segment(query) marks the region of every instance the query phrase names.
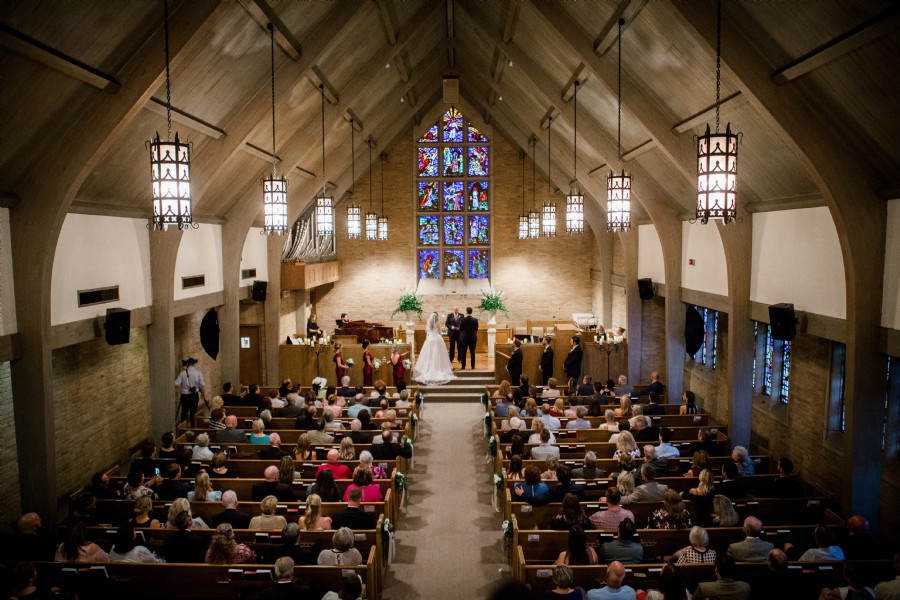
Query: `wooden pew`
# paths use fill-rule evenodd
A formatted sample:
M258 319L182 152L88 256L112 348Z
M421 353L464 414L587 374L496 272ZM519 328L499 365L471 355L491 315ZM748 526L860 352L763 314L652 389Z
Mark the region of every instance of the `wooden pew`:
M668 473L683 475L691 467L691 457L685 457L677 459L670 459ZM756 464L756 472L760 474L767 474L771 472L771 460L767 455L754 455L750 457ZM719 475L723 464L727 461L732 461L731 455L727 456L709 457L709 463L715 475ZM609 473L618 469L618 460L610 459L598 459L598 467ZM582 467L584 462L583 457L576 459L566 459L559 461L572 469ZM534 465L541 469L545 468L545 461L531 460L524 460L523 467ZM509 465L509 460L505 459L500 462L502 466L496 470L505 472ZM639 458L634 460L637 468L644 462L644 458Z
M560 449L560 459L583 459L585 452L589 450L594 451L598 458L611 458L617 449L616 444L608 442L580 442L576 440L570 441L566 438L557 438L557 445ZM730 441L720 434L718 438L714 440L718 448L717 455L724 455L731 451ZM687 453L692 445L692 442L683 441L673 443L680 451ZM537 445L526 444L529 450ZM508 446L504 444L504 451L508 451ZM639 447L647 444L639 443Z
M264 589L273 585L274 565L206 565L127 563L35 563L40 579L45 582L63 581L67 588L75 590L83 598L149 598L172 597L222 598L256 597ZM375 550L372 546L364 564L356 567L342 566L295 566L294 577L298 582L310 584L318 590L340 590L344 574L352 572L360 576L365 586L365 597L380 600Z
M289 428L282 429L267 429L265 434L277 433L281 439L283 448L287 449L295 445L301 434L308 433L309 430L301 430ZM348 436L350 432L349 422L345 430L329 430L325 432L334 437L335 443L339 445L343 437ZM215 434L217 430L205 428L195 428L193 431L195 436L204 433L208 434L210 438L210 445L215 444ZM399 436L410 435L405 426L409 426L407 419L403 429L393 429L393 432ZM381 435L380 424L377 430L368 430L364 432L370 438ZM175 440L179 443L188 443L185 435L182 431ZM249 434L253 431L245 430L249 441ZM261 445L263 448L267 445Z
M279 464L277 460L255 460L247 459L230 461L228 465L229 471L234 471L235 476L241 478L262 478L266 467ZM303 479L314 479L319 466L328 461L294 461L295 470L301 473ZM387 474L391 474L397 466L397 461L373 461L374 465L383 468ZM356 461L339 461L352 470L360 463Z
M709 415L705 413L694 415L680 415L676 414L656 415L651 416L654 426L673 427L685 427L692 426L705 428L709 427ZM508 423L508 417L493 417L494 427L494 432L509 431L508 424L506 430L503 427L504 422ZM605 417L591 417L589 416L584 418L591 423L591 429L596 430L599 425L605 422ZM576 418L572 417L560 417L561 429L566 429L566 424ZM525 423L525 430L530 429L532 417L520 417ZM623 418L617 418L617 423L625 419Z

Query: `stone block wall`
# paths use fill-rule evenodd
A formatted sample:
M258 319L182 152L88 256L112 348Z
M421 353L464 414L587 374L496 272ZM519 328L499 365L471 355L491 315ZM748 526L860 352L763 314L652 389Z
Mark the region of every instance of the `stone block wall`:
M0 441L0 480L4 481L0 489L0 523L5 524L18 517L21 511L17 450L15 432L15 426L10 366L10 362L1 362L0 367L0 420L4 425L4 434Z
M57 450L57 482L60 495L76 491L89 481L91 475L127 458L129 450L151 435L151 416L148 385L149 371L146 328L132 328L130 334L130 343L111 347L101 338L55 350L52 354L52 363Z
M176 369L172 375L173 383L178 374L177 370L181 365L181 360L188 357L192 357L198 360L197 368L203 373L205 382L207 386L207 398L210 400L221 391L222 379L220 366L219 362L208 355L201 345L200 340L200 324L208 309L178 317L174 321Z
M653 299L642 301L642 330L641 334L642 344L641 376L639 381L630 383L647 383L650 379L650 374L654 371L658 371L662 381L666 381L666 355L665 332L665 303L668 299L655 295Z

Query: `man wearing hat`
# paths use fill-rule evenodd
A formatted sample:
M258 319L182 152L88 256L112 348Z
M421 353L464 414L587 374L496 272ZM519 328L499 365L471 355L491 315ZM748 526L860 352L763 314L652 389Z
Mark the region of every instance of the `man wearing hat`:
M198 362L195 358L188 357L182 361L182 369L178 377L175 381L176 388L180 394L180 422L188 420L190 426L194 427L194 417L198 408L199 398L201 394L205 395L205 383L203 375L195 366Z

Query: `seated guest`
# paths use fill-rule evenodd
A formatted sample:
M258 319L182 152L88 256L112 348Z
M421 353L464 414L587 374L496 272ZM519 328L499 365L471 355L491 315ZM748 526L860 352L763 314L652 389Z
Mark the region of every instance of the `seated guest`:
M846 525L847 533L846 537L841 545L848 560L871 560L889 554L882 546L878 539L872 538L869 534L869 522L863 515L854 515L849 518Z
M732 500L742 499L746 497L747 493L744 487L740 482L736 480L738 468L734 462L728 461L723 463L721 474L723 480L715 485L715 493L726 496Z
M315 429L318 420L316 417L316 408L314 403L306 403L299 412L295 420L294 429L306 430Z
M793 463L789 458L782 457L778 462L777 470L779 475L771 484L769 490L769 497L776 498L796 498L803 497L805 493L803 487L803 485L797 477L793 475L794 467Z
M223 383L223 392L221 396L222 397L224 406L239 406L243 405L242 399L234 393L234 385L230 382Z
M619 490L623 498L635 492L636 488L635 481L635 476L636 472L632 470L633 471L623 471L617 474L614 479L616 482L616 486Z
M360 393L361 394L354 394L353 399L353 405L348 408L347 413L349 418L356 420L360 412L369 412L369 408L365 403L365 399L364 395Z
M340 382L341 386L336 392L337 395L344 398L353 398L356 394L355 388L350 387L350 377L346 375L342 377Z
M636 415L632 420L632 433L637 442L657 442L659 438L659 431L657 427L653 426L650 417L646 415Z
M630 394L625 394L621 396L620 402L620 406L614 410L615 417L620 418L629 418L634 415L632 415L632 403Z
M584 418L587 414L587 407L583 405L580 405L575 408L575 413L576 419L569 421L566 426L566 430L579 429L591 429L591 423Z
M656 454L656 446L647 445L643 447L643 451L645 459L645 463L653 467L657 473L661 473L665 474L668 470L668 459L659 457Z
M580 526L576 525L569 529L567 544L567 549L559 554L555 564L560 565L576 566L581 565L595 565L599 563L598 557L596 552L593 547L588 546L586 536L583 529Z
M719 449L719 445L715 440L716 437L712 430L708 428L700 428L698 431L698 442L691 446L691 452L696 452L702 450L706 452L710 456L716 456Z
M659 403L659 394L650 391L649 398L649 404L643 408L643 415L650 416L661 415L665 414L665 410Z
M708 534L704 528L699 526L694 526L691 530L689 536L690 545L677 551L673 554L673 558L677 559L677 564L692 563L715 563L716 555L716 551L712 549L708 548L709 540Z
M218 451L213 457L208 468L206 468L206 472L210 478L232 478L236 477L233 471L228 466L228 456L222 451Z
M142 496L148 496L154 500L158 499L156 492L150 487L162 482L162 478L156 475L145 485L143 474L139 471L135 470L128 473L126 480L126 484L123 490L123 499L133 501Z
M248 387L248 393L243 398L241 403L245 406L255 406L259 412L261 406L265 406L266 402L266 398L259 391L259 385L254 383Z
M83 522L78 522L69 528L65 539L57 548L54 560L57 562L109 562L109 556L105 551L96 544L88 541L85 537L85 526Z
M509 460L509 466L504 470L503 475L504 480L509 481L524 481L524 470L522 458L521 456L516 454L511 456Z
M239 544L236 542L232 526L227 523L222 523L216 527L216 532L213 536L205 557L205 562L209 564L230 564L253 563L256 561L256 556L254 551L244 544Z
M238 499L236 493L232 490L227 490L222 495L221 502L225 510L212 517L212 523L213 527L217 527L221 523L230 523L234 529L245 529L249 528L251 517L237 509L238 505Z
M686 587L680 572L670 563L665 563L660 571L658 587L657 589L648 590L644 600L668 600L672 599L679 600L687 598L690 599L690 594Z
M265 425L263 419L257 419L253 421L252 428L252 433L249 437L249 442L253 444L260 444L267 445L271 442L269 436L265 432Z
M352 461L356 460L356 451L354 443L352 439L348 437L344 437L341 441L339 449L339 459L342 461Z
M668 489L665 495L663 508L655 510L649 518L647 527L650 529L679 529L688 528L692 526L691 518L689 513L686 509L683 500L678 492L672 489Z
M561 396L561 392L558 388L558 382L556 378L552 377L548 379L548 387L544 389L541 395L542 398L558 398ZM562 416L562 412L559 414L552 416Z
M279 473L279 481L285 484L292 485L295 480L301 479L302 475L300 472L296 471L293 459L288 455L284 455L279 461L278 467Z
M609 564L606 574L606 579L607 585L602 588L592 589L587 592L586 600L603 600L612 599L633 600L637 597L634 589L623 583L625 578L626 573L624 565L618 561L614 561Z
M359 456L359 464L370 470L374 479L385 479L389 478L387 470L383 466L373 464L374 458L369 450L363 450Z
M754 516L749 516L744 520L743 531L746 537L743 541L730 544L728 548L728 556L739 562L765 562L768 556L768 552L774 547L772 543L760 540L759 536L762 530L762 522Z
M162 448L160 449L158 454L160 459L175 459L177 456L177 451L174 444L175 436L174 432L170 431L164 433L161 439L162 443Z
M282 502L296 502L296 498L290 486L279 481L279 472L278 467L274 465L269 465L264 472L265 481L252 484L252 501L260 502L267 496L272 495Z
M738 470L738 475L747 476L753 476L755 472L754 464L746 448L741 446L735 446L732 452L732 458L737 466Z
M317 470L317 474L324 470L331 470L336 480L352 478L352 474L349 468L345 465L340 463L340 454L339 450L332 448L327 452L327 462L320 465Z
M563 496L560 511L550 520L549 527L550 530L566 531L578 526L583 530L593 530L594 526L586 515L581 505L579 498L573 493L567 493Z
M650 376L651 381L645 389L643 393L650 394L656 393L657 398L664 393L665 386L659 381L660 376L659 372L653 371Z
M301 534L300 526L294 522L290 522L282 528L282 542L280 546L272 549L270 557L276 559L286 557L292 559L293 564L302 565L314 565L316 560L316 555L308 548L298 545L298 541Z
M875 596L877 600L895 600L900 597L900 550L894 553L892 560L892 568L896 578L879 583L875 588Z
M182 470L180 466L176 463L170 463L166 469L166 478L161 484L157 486L157 493L160 500L173 500L176 498L186 498L191 489L190 484L181 480Z
M678 448L672 445L673 429L666 427L660 429L659 440L660 441L659 445L655 447L655 454L658 460L659 459L680 458L680 453Z
M222 492L214 490L210 482L209 474L202 472L195 476L194 489L186 494L189 501L207 501L216 502L221 500Z
M261 449L259 455L261 460L280 460L283 456L288 456L288 452L281 448L281 436L277 433L271 433L269 436L269 440L270 446L265 448Z
M342 499L334 480L334 472L329 469L324 469L317 473L315 482L307 488L307 503L309 496L316 494L325 502L338 502Z
M496 399L502 402L509 402L512 398L512 388L510 382L507 380L502 380L499 385L497 390L495 390L491 396L494 399Z
M641 468L641 476L643 483L636 488L635 492L622 498L622 503L626 505L632 502L647 501L662 501L665 497L668 487L655 481L656 471L653 466L645 463Z
M589 450L585 454L583 466L572 470L571 474L573 479L595 479L604 477L605 473L602 468L597 467L597 457L595 453Z
M330 528L338 529L346 527L352 530L360 530L371 529L373 526L371 517L360 508L362 500L362 490L357 487L348 490L346 497L347 507L333 515Z
M537 446L531 449L531 458L534 460L544 460L551 457L559 459L560 454L560 450L558 447L551 445L551 432L546 429L542 429L540 433L540 444Z
M504 430L500 435L500 439L501 443L510 443L513 436L518 435L522 431L524 431L525 423L517 416L513 416L507 421L502 422L506 426Z
M617 378L617 385L614 389L615 395L620 397L627 394L628 396L634 395L635 391L633 387L628 384L628 379L626 375L622 374Z
M597 428L601 430L606 430L615 433L619 432L619 426L615 419L615 413L612 409L607 409L604 413L605 422L601 423Z
M378 444L373 443L371 450L374 459L381 460L395 460L400 456L407 458L412 457L412 449L407 445L401 445L398 441L397 435L388 429L382 429L382 443Z
M835 544L835 539L830 529L824 526L820 525L814 529L814 538L816 547L808 549L799 557L798 561L841 561L845 559L844 554L841 548Z
M137 499L134 506L133 511L134 516L129 520L127 524L135 528L162 528L163 524L153 516L153 510L152 501L149 497L145 496Z
M323 431L342 431L344 427L342 422L335 420L335 410L329 410L334 407L330 406L324 407L322 417L324 423L323 427ZM340 413L339 407L336 412Z
M325 549L320 552L317 562L318 565L339 565L354 566L362 564L363 560L359 550L353 547L354 541L354 534L349 528L343 527L335 531L332 540L333 549Z
M156 445L152 442L148 442L142 445L141 451L142 457L133 461L130 467L130 471L138 470L146 477L153 477L158 467L160 466L156 459Z
M325 419L320 417L315 423L315 428L308 431L308 435L310 442L314 445L326 445L334 443L334 437L324 431L325 425L326 424ZM326 414L331 414L330 413L323 413L323 417Z
M543 597L546 600L568 599L583 600L585 596L584 590L579 587L573 587L575 579L574 573L568 565L564 564L556 564L553 570L552 580L556 587L552 590L546 591Z
M542 411L538 406L534 398L526 398L524 406L524 416L528 418L538 417L542 417Z
M164 552L167 563L202 563L207 549L207 544L204 538L190 530L193 525L193 521L190 512L182 509L175 517L174 521L178 531L167 538L164 544Z
M362 421L355 417L350 423L350 428L349 439L355 444L366 444L371 443L372 436L362 430ZM366 407L366 411L366 415L368 410Z
M306 329L308 337L321 337L325 335L324 331L316 322L316 314L311 314L307 322L307 325Z
M110 480L108 474L101 472L96 472L91 479L91 485L85 488L85 491L88 491L98 499L117 499L121 497L121 492L110 487Z
M23 560L36 561L47 561L52 560L56 548L54 539L42 530L42 519L36 512L29 512L20 516L15 523L15 529L9 539L8 543L0 546L0 559L11 561Z
M212 409L208 423L208 428L216 430L222 430L226 428L224 421L226 415L224 409L220 408L217 408L213 410Z
M298 404L298 396L294 393L289 393L285 399L285 405L276 413L279 418L296 418L303 412L304 408Z
M352 477L352 482L347 488L344 494L343 501L347 502L350 490L359 488L362 492L362 500L365 502L380 502L384 499L379 485L373 482L372 474L366 467L359 465L354 469Z
M532 419L531 426L531 434L528 439L529 444L541 444L541 432L545 430L549 431L549 443L552 444L556 443L556 439L550 428L546 424L542 419Z
M704 450L699 450L694 452L692 457L691 466L684 475L686 477L699 477L702 471L708 468L709 464L709 456Z
M530 459L530 451L526 448L524 439L519 435L513 435L510 444L510 448L506 456L519 455L525 460Z
M192 457L193 460L208 460L212 458L213 452L208 448L210 440L208 433L202 433L197 436L193 450Z
M712 524L713 505L715 493L714 492L714 482L712 471L708 469L704 469L700 474L698 486L690 489L688 492L682 493L683 499L693 502L697 507L701 523L708 526Z
M144 546L135 544L135 532L133 526L129 525L121 525L115 533L114 543L109 554L109 561L114 562L141 563L153 563L162 562L155 554Z
M615 439L616 449L612 458L619 459L622 455L627 454L634 458L641 458L641 451L638 447L633 436L630 431L624 430L618 434L616 441ZM627 423L626 421L623 425Z
M720 494L715 494L713 500L712 525L720 527L732 527L737 526L740 521L740 517L735 510L731 501L728 497Z
M847 582L847 586L830 589L826 588L822 589L819 596L820 600L868 600L877 599L876 592L870 587L865 586L864 582L867 577L866 570L861 565L844 563L844 578Z
M748 583L741 581L735 581L733 578L736 570L734 557L730 556L730 550L728 555L724 554L717 555L715 569L717 580L713 582L700 582L692 598L697 600L718 598L719 599L750 600L750 587Z
M271 586L261 591L258 597L262 600L275 600L304 599L313 597L311 591L307 586L298 584L294 582L294 576L295 560L290 556L281 556L275 561L274 568L275 583Z
M620 523L625 519L630 519L633 523L635 518L632 512L621 507L620 505L622 496L617 486L610 486L606 491L607 510L600 510L591 515L590 520L596 529L608 531L612 531L617 530Z
M592 396L594 393L594 386L592 382L592 378L586 374L582 380L581 384L577 385L577 396L588 397Z
M683 394L682 400L682 404L679 408L679 415L694 415L698 413L698 408L696 404L696 397L695 393L687 389Z
M322 600L360 600L362 597L362 581L360 577L356 575L348 575L342 577L342 582L340 590L336 592L332 590L328 591L322 598Z
M276 514L278 499L271 495L264 498L260 505L261 514L252 518L249 525L249 529L258 530L272 530L281 529L287 525L286 517Z
M286 398L287 396L295 391L295 387L291 379L289 378L283 380L281 385L278 391L278 396L281 398Z
M547 481L556 481L556 471L559 465L559 458L551 456L544 461L543 469L541 475L542 480Z
M273 419L272 415L274 411L273 407L268 407L259 412L259 419L263 421L264 429L269 430L275 429L277 428L272 419Z
M236 415L228 415L225 419L225 429L217 431L215 434L215 439L217 443L247 443L247 437L243 429L237 429L238 421Z
M169 507L165 527L171 529L177 529L176 519L178 514L183 511L187 511L193 522L193 526L198 528L205 529L209 527L201 517L193 517L190 502L184 497L180 497L173 500Z
M303 433L298 436L298 440L295 447L292 451L292 458L297 461L315 460L315 451L314 451L308 434Z
M585 489L583 485L571 483L571 471L568 466L563 464L557 466L554 470L555 477L559 484L551 490L551 502L555 502L562 501L565 496L569 494L573 494L581 500L585 500Z
M524 478L524 482L516 484L514 488L514 493L517 498L530 504L537 505L547 504L550 500L550 494L548 486L541 479L541 473L537 466L531 465L525 469Z

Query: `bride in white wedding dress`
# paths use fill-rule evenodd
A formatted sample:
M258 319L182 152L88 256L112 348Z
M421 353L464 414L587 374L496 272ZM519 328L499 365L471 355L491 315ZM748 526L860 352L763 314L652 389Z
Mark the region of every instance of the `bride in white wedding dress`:
M442 385L456 378L453 372L447 349L442 337L438 315L435 311L429 318L426 325L426 339L417 359L413 373L412 378L423 385Z

